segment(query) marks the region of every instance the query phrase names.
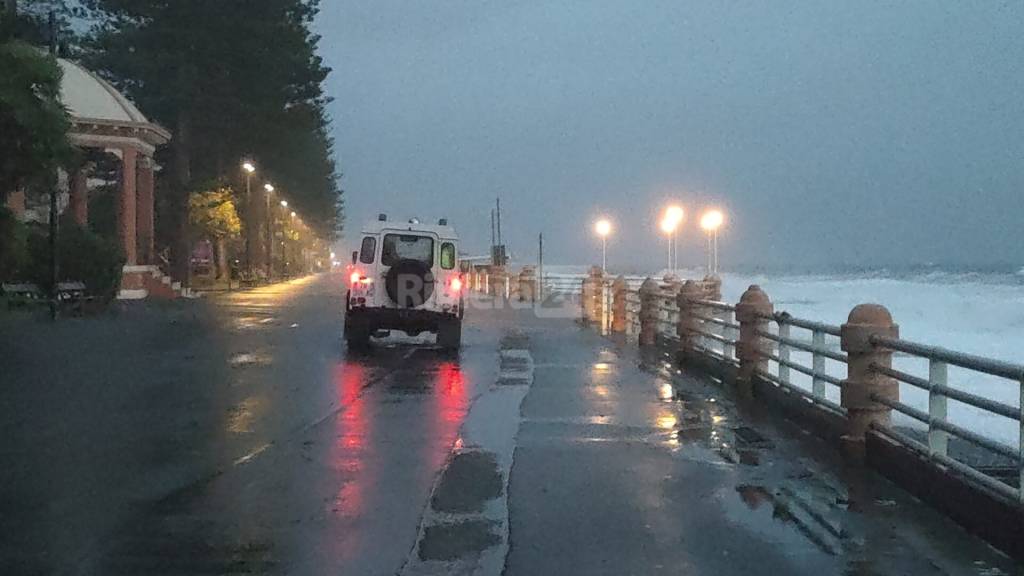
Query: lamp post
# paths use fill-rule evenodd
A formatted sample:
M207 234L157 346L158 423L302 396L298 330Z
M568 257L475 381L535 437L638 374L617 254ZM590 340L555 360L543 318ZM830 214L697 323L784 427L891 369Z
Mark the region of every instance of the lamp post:
M677 205L670 205L664 212L660 225L661 230L666 233L668 240L668 268L674 271L677 266L676 233L680 223L684 220L685 214L684 210Z
M701 218L701 227L708 233L708 274L718 274L718 230L724 222L724 214L719 210L713 209L705 212Z
M602 272L606 271L607 238L612 230L612 226L611 221L605 218L600 218L595 224L595 231L602 241Z
M253 204L251 194L251 178L256 169L255 165L251 161L246 161L242 163L242 168L245 174L246 192L246 236L245 240L246 260L246 269L251 276L252 270L252 264L253 256L252 252L253 214Z
M272 275L272 250L273 240L271 228L272 217L271 208L271 194L275 191L275 187L269 183L264 183L265 195L265 210L266 254L266 273L267 281L270 282Z

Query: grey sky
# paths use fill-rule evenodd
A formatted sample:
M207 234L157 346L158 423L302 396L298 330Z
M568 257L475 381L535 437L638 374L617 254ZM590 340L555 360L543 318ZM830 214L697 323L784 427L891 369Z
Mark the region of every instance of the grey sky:
M1024 184L1024 2L685 2L681 1L497 2L444 2L325 0L320 25L323 54L335 71L328 84L351 231L380 211L431 218L446 215L457 224L471 252L485 252L489 239L489 211L497 194L503 198L506 243L525 260L534 256L537 232L545 232L551 262L593 262L601 257L590 224L602 212L612 217L618 229L608 248L610 265L656 266L664 262L664 241L655 231L656 212L672 197L689 209L680 256L689 263L700 263L702 247L694 213L708 203L726 208L729 222L722 238L723 263L779 266L1024 263L1020 242Z

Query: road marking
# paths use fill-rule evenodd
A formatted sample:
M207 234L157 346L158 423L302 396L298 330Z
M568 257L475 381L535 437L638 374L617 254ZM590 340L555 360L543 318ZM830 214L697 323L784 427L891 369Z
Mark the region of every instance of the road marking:
M235 460L233 463L234 466L238 466L249 462L256 457L272 446L273 442L268 442L258 447L254 450L247 454Z

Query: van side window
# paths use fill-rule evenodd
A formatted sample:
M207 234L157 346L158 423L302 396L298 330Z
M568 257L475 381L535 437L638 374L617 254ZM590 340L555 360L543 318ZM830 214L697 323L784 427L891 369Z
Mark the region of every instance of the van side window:
M371 264L374 262L376 246L376 237L368 236L362 239L359 261L365 264Z
M441 269L449 270L455 268L456 253L454 243L446 242L441 245L440 260Z

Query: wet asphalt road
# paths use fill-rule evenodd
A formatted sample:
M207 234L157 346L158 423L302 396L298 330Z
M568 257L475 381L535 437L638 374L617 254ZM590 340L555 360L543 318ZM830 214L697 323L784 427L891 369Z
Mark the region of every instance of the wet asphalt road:
M1020 569L965 532L871 474L847 470L829 449L794 427L732 403L715 383L678 373L662 361L579 328L569 319L539 319L530 311L478 310L468 315L462 352L455 356L399 338L379 343L370 354L349 354L341 339L342 277L323 276L194 302L126 309L114 317L66 321L55 327L27 320L2 325L0 515L0 574L643 574L1015 574Z

